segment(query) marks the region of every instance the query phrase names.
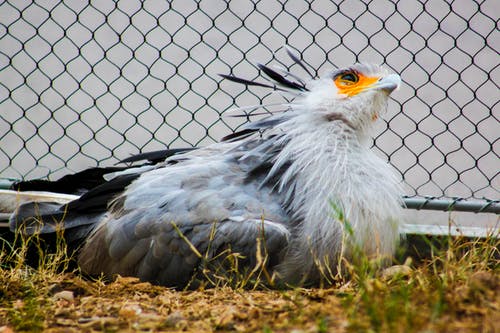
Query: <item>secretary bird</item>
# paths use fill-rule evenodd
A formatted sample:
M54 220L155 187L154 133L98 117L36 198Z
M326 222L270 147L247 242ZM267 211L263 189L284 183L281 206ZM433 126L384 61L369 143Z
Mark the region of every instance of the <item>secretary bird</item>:
M266 270L280 282L292 284L319 284L323 279L325 272L337 272L340 257L348 260L361 253L370 257L391 258L399 240L398 228L402 214L401 181L389 164L371 150L371 132L377 119L386 110L390 93L400 85L400 77L376 65L356 64L350 67L331 71L320 77L305 81L283 69L275 69L259 64L259 68L265 75L267 81L252 81L229 75L222 75L225 79L242 84L264 87L294 95L293 102L281 105L287 112L276 112L268 117L248 124L240 131L226 137L220 142L195 150L164 151L155 162L135 167L114 169L99 182L68 203L40 202L24 202L10 218L10 230L16 232L50 234L62 229L68 243L77 245L76 260L82 271L91 275L116 275L132 276L157 284L182 288L212 260L216 261L229 249L243 258L241 265L251 269L260 260ZM288 50L290 57L308 73L307 66Z

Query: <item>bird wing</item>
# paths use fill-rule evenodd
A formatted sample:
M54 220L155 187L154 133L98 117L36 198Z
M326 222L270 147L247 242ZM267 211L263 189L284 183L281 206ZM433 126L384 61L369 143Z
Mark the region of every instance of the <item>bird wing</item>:
M214 270L210 273L216 273L217 269L223 266L228 256L237 253L241 259L240 267L255 267L259 261L258 248L265 258L266 264L273 266L281 261L289 238L289 232L282 224L262 219L243 219L233 216L218 222L203 221L196 224L159 220L155 222L135 219L131 215L118 221L109 221L98 228L79 256L79 266L90 275L103 273L109 276L116 274L136 276L145 281L168 286L183 287L198 273L202 273L202 269L208 267Z
M245 257L250 268L255 263L258 244L263 235L265 240L262 244L269 256L269 264L277 263L289 238L289 227L285 223L290 220L283 208L278 194L271 191L261 191L259 179L248 180L248 176L258 162L257 158L243 159L235 143L225 143L210 149L197 150L183 155L185 159L176 164L167 164L142 174L128 185L124 192L111 201L108 211L102 214L97 226L81 250L78 260L80 267L89 274L98 274L102 272L108 275L119 274L137 276L144 280L171 286L184 286L200 265L211 261L229 248ZM74 201L70 208L74 211L82 207L82 212L90 209L86 201Z

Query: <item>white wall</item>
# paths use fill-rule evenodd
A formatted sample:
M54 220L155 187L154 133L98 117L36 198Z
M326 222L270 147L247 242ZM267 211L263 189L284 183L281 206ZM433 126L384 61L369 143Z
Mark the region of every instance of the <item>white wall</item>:
M111 165L120 159L141 151L190 145L207 145L236 129L244 120L221 117L222 112L232 107L279 101L279 97L258 88L247 90L233 83L221 81L217 74L233 72L241 76L253 78L259 73L250 63L259 62L292 65L282 48L284 43L301 52L304 60L320 73L330 68L349 65L357 61L382 63L402 76L405 85L393 95L388 114L380 124L375 142L377 147L404 176L409 194L487 198L499 198L498 119L499 81L498 53L499 33L496 27L500 6L498 1L488 0L479 5L471 1L454 1L452 5L438 0L425 2L401 1L396 5L387 1L344 1L339 5L331 1L223 1L105 1L36 2L12 1L0 3L0 177L27 178L43 177L49 174L53 178L94 165ZM295 72L306 75L300 67L293 65Z

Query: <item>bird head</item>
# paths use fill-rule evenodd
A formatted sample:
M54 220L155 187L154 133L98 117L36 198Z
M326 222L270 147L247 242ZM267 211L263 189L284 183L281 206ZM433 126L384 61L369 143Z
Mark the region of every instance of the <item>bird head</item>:
M222 140L237 140L248 136L255 131L261 131L267 128L285 126L284 131L294 135L302 131L316 131L321 128L330 133L332 128L336 131L340 129L345 129L353 133L363 141L371 135L370 130L380 115L386 111L390 93L399 87L401 80L398 74L391 74L381 66L365 64L356 64L348 68L333 70L318 78L314 78L304 63L287 48L288 55L311 76L312 80L307 82L283 68L273 69L265 65L257 64L258 68L264 73L268 83L264 83L234 76L220 74L223 78L250 86L255 86L271 88L281 93L285 92L292 95L295 99L293 103L281 105L286 108L280 111L293 111L285 114L278 114L263 121L257 121L243 127L243 130L227 136ZM269 104L236 109L236 111L245 111L243 116L249 117L254 109L273 105Z
M329 121L339 121L354 130L363 132L372 127L373 122L387 109L388 97L392 91L399 87L401 80L398 74L390 74L383 68L377 65L356 64L348 68L331 71L317 80L312 81L309 86L309 91L303 95L302 104L309 110L313 111L315 117L323 118Z

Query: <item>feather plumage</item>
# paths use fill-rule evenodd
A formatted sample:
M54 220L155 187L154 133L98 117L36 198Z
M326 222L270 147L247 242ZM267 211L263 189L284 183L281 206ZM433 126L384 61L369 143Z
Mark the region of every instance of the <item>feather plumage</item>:
M385 110L389 93L399 85L399 76L389 74L378 66L358 65L347 69L332 71L318 79L304 83L298 80L293 81L263 65L258 66L274 83L268 85L232 76L222 76L234 82L294 92L297 99L286 107L290 110L245 125L241 130L210 146L173 155L160 162L112 174L109 182L88 192L78 200L62 206L46 206L45 215L50 216L50 209L67 212L74 221L62 221L74 229L80 222L88 232L89 213L92 213L92 227L82 246L77 259L82 270L90 274L112 274L132 275L151 282L178 287L185 285L204 263L198 254L205 253L212 260L229 248L242 254L250 268L255 261L258 248L263 245L269 255L268 270L274 272L280 281L295 283L319 283L323 270L335 272L340 255L351 256L357 247L370 256L391 257L397 243L401 206L399 179L387 164L370 150L370 132L374 120ZM12 221L28 212L22 205ZM265 234L263 243L256 241ZM291 56L294 61L301 64L297 57Z

